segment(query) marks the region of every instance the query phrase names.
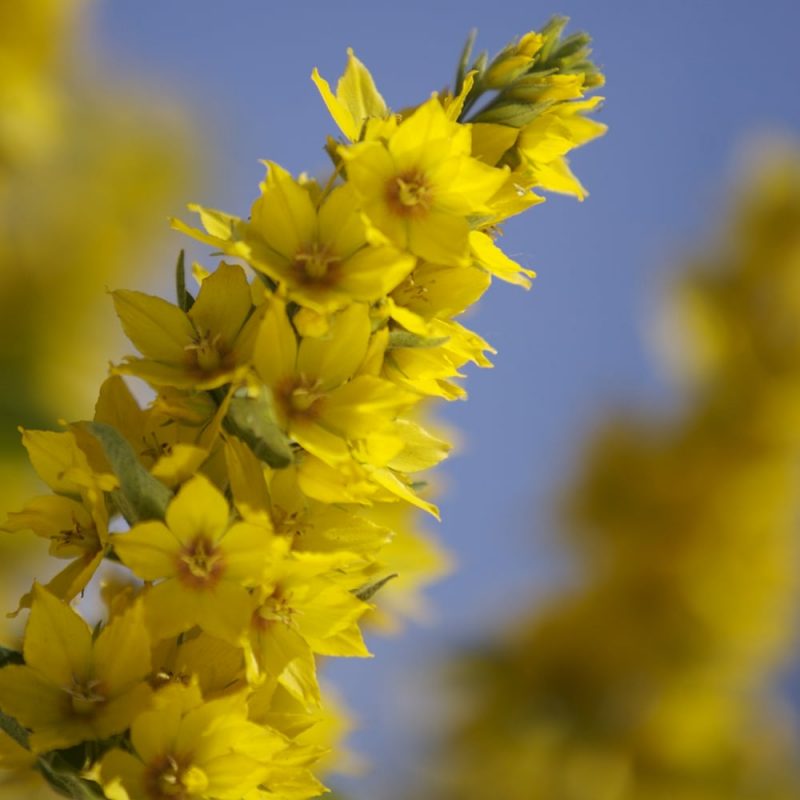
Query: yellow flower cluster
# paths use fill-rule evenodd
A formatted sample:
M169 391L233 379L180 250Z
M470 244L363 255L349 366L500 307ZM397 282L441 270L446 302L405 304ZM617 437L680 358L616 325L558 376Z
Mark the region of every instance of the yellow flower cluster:
M501 53L490 66L480 57L473 70L463 66L456 89L397 115L388 109L368 72L352 53L335 93L315 71L313 78L346 140L328 145L334 168L327 182L295 177L271 161L248 220L197 207L203 230L173 224L227 256L213 271L194 266L200 285L195 297L187 288L182 256L176 274L177 304L133 290L112 292L121 325L139 353L116 366L101 388L93 421L75 423L58 432L23 430L23 442L37 475L52 489L7 518L6 531L30 531L49 542L51 554L69 562L47 585L35 584L19 605L31 608L21 652L5 650L0 678L0 724L55 788L68 796L136 800L177 798L302 800L325 790L312 769L324 751L306 736L322 703L316 672L320 656L369 656L358 624L372 608L370 600L401 568L391 549L393 515L384 509L403 505L439 516L418 475L445 459L450 446L420 425L418 409L430 397L461 398L460 369L469 362L488 367L489 344L455 319L483 294L493 276L527 287L533 273L510 260L495 243L500 222L539 201L535 188L581 192L551 178L568 174L564 154L605 130L583 116L597 101L575 100L600 79L587 61L587 37L562 39L558 23ZM93 628L70 606L105 561L116 562L116 577L102 588L107 617ZM144 380L156 395L147 408L141 408L123 376ZM520 100L515 91L533 80L552 87ZM467 111L488 91L495 93L476 117L466 118Z
M668 339L685 347L680 363L688 388L682 412L670 421L618 419L604 425L592 444L569 506L567 529L585 573L583 585L513 625L501 645L472 661L450 747L445 788L415 795L464 800L485 797L485 787L510 800L785 800L800 796L796 738L776 688L778 671L792 644L800 589L797 578L798 463L800 448L800 162L796 153L765 166L743 188L741 201L717 249L696 260L681 282Z

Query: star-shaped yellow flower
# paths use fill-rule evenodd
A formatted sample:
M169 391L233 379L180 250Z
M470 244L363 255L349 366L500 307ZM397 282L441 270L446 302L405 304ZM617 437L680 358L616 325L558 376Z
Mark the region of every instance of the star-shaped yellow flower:
M196 301L188 313L160 298L135 291L119 290L112 293L116 310L126 334L145 358L128 357L125 363L116 367L115 372L137 376L157 386L203 389L217 388L232 381L246 372L254 332L257 327L257 315L253 312L250 287L242 267L223 263L204 280Z
M354 301L370 302L381 298L403 280L416 263L413 256L385 243L374 246L368 242L366 230L358 212L358 200L350 185L340 185L320 200L313 184L299 182L278 164L267 162L268 170L261 195L253 205L249 223L196 205L189 207L199 213L206 232L199 231L176 221L174 227L228 254L244 259L254 268L277 282L287 297L310 309L325 313L344 307Z
M140 602L116 618L93 640L91 629L68 605L40 586L34 585L32 608L26 630L23 651L26 665L11 665L0 670L0 708L32 731L30 741L33 751L40 752L71 746L87 740L100 740L125 730L135 716L147 702L151 691L144 679L150 671L150 644Z
M118 556L139 578L157 583L145 595L148 624L157 639L176 635L197 625L213 636L235 643L249 622L250 605L247 587L259 585L266 566L282 545L269 528L247 522L229 522L230 510L224 497L207 478L199 474L183 486L167 508L166 522L150 521L135 525L130 532L113 536L111 541Z
M508 170L487 166L471 156L471 128L451 121L435 96L426 102L399 124L386 141L364 141L338 150L345 162L348 182L356 189L365 217L373 230L398 247L433 262L447 264L469 264L468 236L471 226L469 217L492 213L488 202L505 182Z

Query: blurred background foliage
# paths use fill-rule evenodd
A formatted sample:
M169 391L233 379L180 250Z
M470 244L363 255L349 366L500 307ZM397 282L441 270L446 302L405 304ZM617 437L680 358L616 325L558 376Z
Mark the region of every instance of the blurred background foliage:
M714 241L680 272L659 328L663 346L682 383L683 397L673 413L620 413L605 420L587 443L574 481L563 490L560 541L569 548L576 568L567 587L504 623L494 641L454 655L445 673L451 716L428 764L428 783L413 796L459 800L490 797L518 800L787 800L800 796L800 745L791 708L780 682L796 647L800 480L800 152L772 148L756 158L729 217Z
M56 429L59 418L90 418L96 391L110 359L123 345L105 290L124 281L142 282L165 254L166 216L177 208L198 177L199 149L186 146L189 112L171 101L155 106L137 97L137 88L94 60L84 33L89 4L79 0L39 0L27 3L0 3L0 343L0 508L15 509L34 491L35 479L19 441L18 426ZM0 536L0 607L11 609L20 590L26 590L45 551L32 536ZM55 796L32 770L26 779L0 779L0 797L33 799ZM0 765L15 766L31 758L4 734L0 743ZM20 626L0 615L0 635L5 643L12 643Z
M105 290L123 282L142 283L164 259L175 259L165 250L166 216L178 208L198 178L199 150L186 145L189 116L187 109L166 100L158 106L138 98L136 85L115 77L108 66L96 61L85 32L89 4L79 0L37 0L30 3L0 3L0 323L0 508L15 509L33 492L34 477L19 441L18 426L56 429L60 418L91 418L97 388L111 358L121 349L122 340ZM33 560L43 553L31 536L0 536L3 608L13 608L17 593L29 587ZM14 635L4 616L0 625L6 639Z

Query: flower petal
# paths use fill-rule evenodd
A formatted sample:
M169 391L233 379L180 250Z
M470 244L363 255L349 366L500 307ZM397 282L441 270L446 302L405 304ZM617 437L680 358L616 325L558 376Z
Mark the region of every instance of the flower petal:
M26 629L23 651L26 663L57 686L68 687L76 680L86 680L91 672L92 654L91 632L85 621L67 604L36 583L33 589L32 608Z
M160 521L149 521L135 525L128 533L117 534L110 537L115 551L124 564L143 580L152 581L171 576L175 574L175 561L182 545L174 533Z
M119 290L112 293L113 301L124 331L133 344L145 357L172 363L181 363L186 357L185 346L190 344L194 335L194 329L189 318L182 310L163 299L140 292L125 290Z
M170 529L182 544L187 545L199 536L205 536L213 542L217 541L227 528L230 514L229 506L221 492L202 474L198 474L183 486L167 508L166 521Z

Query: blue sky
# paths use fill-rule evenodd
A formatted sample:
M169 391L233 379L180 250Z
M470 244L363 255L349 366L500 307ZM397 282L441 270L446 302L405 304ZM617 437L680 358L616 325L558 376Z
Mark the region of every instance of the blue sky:
M418 102L450 81L460 47L470 27L479 28L479 45L492 51L556 13L572 17L571 31L585 29L595 37L595 57L607 73L606 104L599 117L611 127L608 136L575 155L573 166L592 194L583 204L557 196L507 226L504 248L540 274L531 293L498 284L469 322L499 350L495 369L469 375L470 401L447 408L446 418L464 432L465 448L447 465L439 535L459 559L459 571L430 593L440 615L435 629L410 629L399 640L373 641L374 662L337 665L334 676L360 717L364 732L355 742L377 762L372 777L359 782L353 796L380 798L379 785L408 769L414 736L403 724L427 725L415 687L429 671L429 659L444 645L490 632L502 615L553 584L560 572L551 534L552 491L564 482L584 434L606 410L620 403L666 405L672 388L647 343L647 324L673 271L721 218L738 168L750 146L767 135L800 139L796 33L800 26L800 5L789 0L661 0L585 0L555 4L519 2L324 2L280 3L267 0L173 0L157 3L117 0L97 6L94 37L112 71L142 77L155 95L165 92L193 106L198 133L214 151L215 173L191 200L241 213L247 210L262 172L258 159L270 158L295 171L320 172L326 165L321 142L334 129L308 75L315 65L331 80L341 74L348 45L370 67L386 100L395 107ZM175 249L186 244L175 234Z

